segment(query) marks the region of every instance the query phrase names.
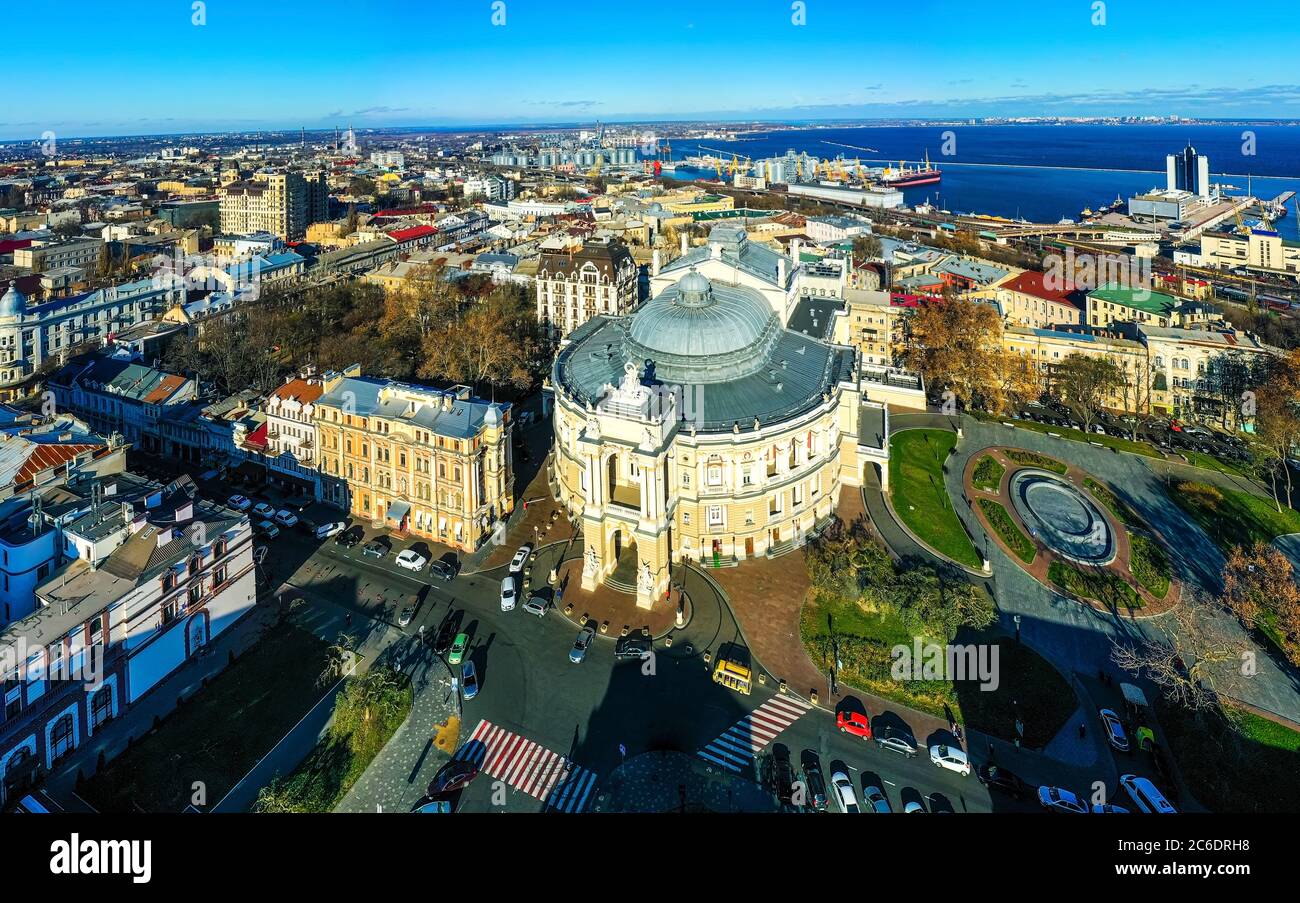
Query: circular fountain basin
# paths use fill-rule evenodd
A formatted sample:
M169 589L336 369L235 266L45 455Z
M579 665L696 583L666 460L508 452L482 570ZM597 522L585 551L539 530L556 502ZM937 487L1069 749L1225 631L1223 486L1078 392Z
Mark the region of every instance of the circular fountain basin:
M1046 471L1027 469L1016 473L1011 479L1009 488L1013 503L1023 522L1048 548L1066 558L1082 564L1103 565L1113 560L1116 554L1116 545L1113 530L1096 502L1075 486L1057 475Z

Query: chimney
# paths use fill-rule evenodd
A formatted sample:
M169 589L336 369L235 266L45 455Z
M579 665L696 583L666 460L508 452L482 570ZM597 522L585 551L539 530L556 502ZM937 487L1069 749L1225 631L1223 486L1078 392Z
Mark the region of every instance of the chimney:
M683 232L681 236L681 254L684 255L689 251L689 233Z
M653 277L657 277L660 272L661 262L660 251L656 248L653 252L652 258L651 273Z
M710 248L710 259L720 259L722 255L722 247L720 243L711 243Z
M783 288L786 281L786 260L784 256L781 256L778 260L777 274L779 286Z
M801 240L798 238L793 238L791 245L791 256L793 264L797 268L799 262L799 258L801 246Z

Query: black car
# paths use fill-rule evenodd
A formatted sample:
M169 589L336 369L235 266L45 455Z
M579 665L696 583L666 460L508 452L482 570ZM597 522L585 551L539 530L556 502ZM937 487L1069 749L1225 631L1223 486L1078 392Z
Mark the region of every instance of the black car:
M805 769L804 780L806 797L805 805L814 810L820 812L826 811L828 806L828 799L823 776L819 768L815 766L810 766Z
M427 797L435 799L467 786L479 773L479 766L472 761L461 759L454 759L442 767L434 776L427 788Z
M990 788L1020 799L1035 793L1035 789L1012 772L1002 767L995 765L982 765L977 770L977 776L980 782Z
M444 655L449 650L458 630L456 620L449 616L442 623L433 641L433 649L436 655Z
M451 581L456 576L457 570L455 565L443 559L436 559L430 562L429 568L430 574L446 581Z
M620 637L616 643L615 654L615 659L640 659L651 652L653 644L649 638L642 636L631 635Z
M773 757L772 762L772 769L770 774L771 790L782 804L792 804L795 778L790 759L782 757Z
M364 534L363 530L359 527L355 527L344 530L336 536L335 542L340 545L349 548L353 547L359 543Z

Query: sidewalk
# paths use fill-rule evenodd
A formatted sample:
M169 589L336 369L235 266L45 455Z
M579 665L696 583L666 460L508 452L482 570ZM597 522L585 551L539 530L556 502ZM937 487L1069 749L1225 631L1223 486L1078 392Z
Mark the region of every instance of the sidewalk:
M602 784L591 811L611 813L700 812L773 812L779 809L773 795L757 784L724 770L715 768L697 756L675 751L652 751L635 756L614 769Z

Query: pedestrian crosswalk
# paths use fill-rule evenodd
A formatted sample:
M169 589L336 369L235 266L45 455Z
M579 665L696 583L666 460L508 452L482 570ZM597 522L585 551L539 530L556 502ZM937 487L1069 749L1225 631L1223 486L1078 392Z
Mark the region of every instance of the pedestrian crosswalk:
M481 771L543 802L548 809L568 813L583 812L590 801L596 782L596 774L572 763L568 758L486 720L481 720L469 739L456 754L457 759L478 758Z
M698 756L711 763L738 773L751 764L754 757L766 747L772 740L811 708L810 704L799 698L790 696L774 696L728 729L698 752Z

